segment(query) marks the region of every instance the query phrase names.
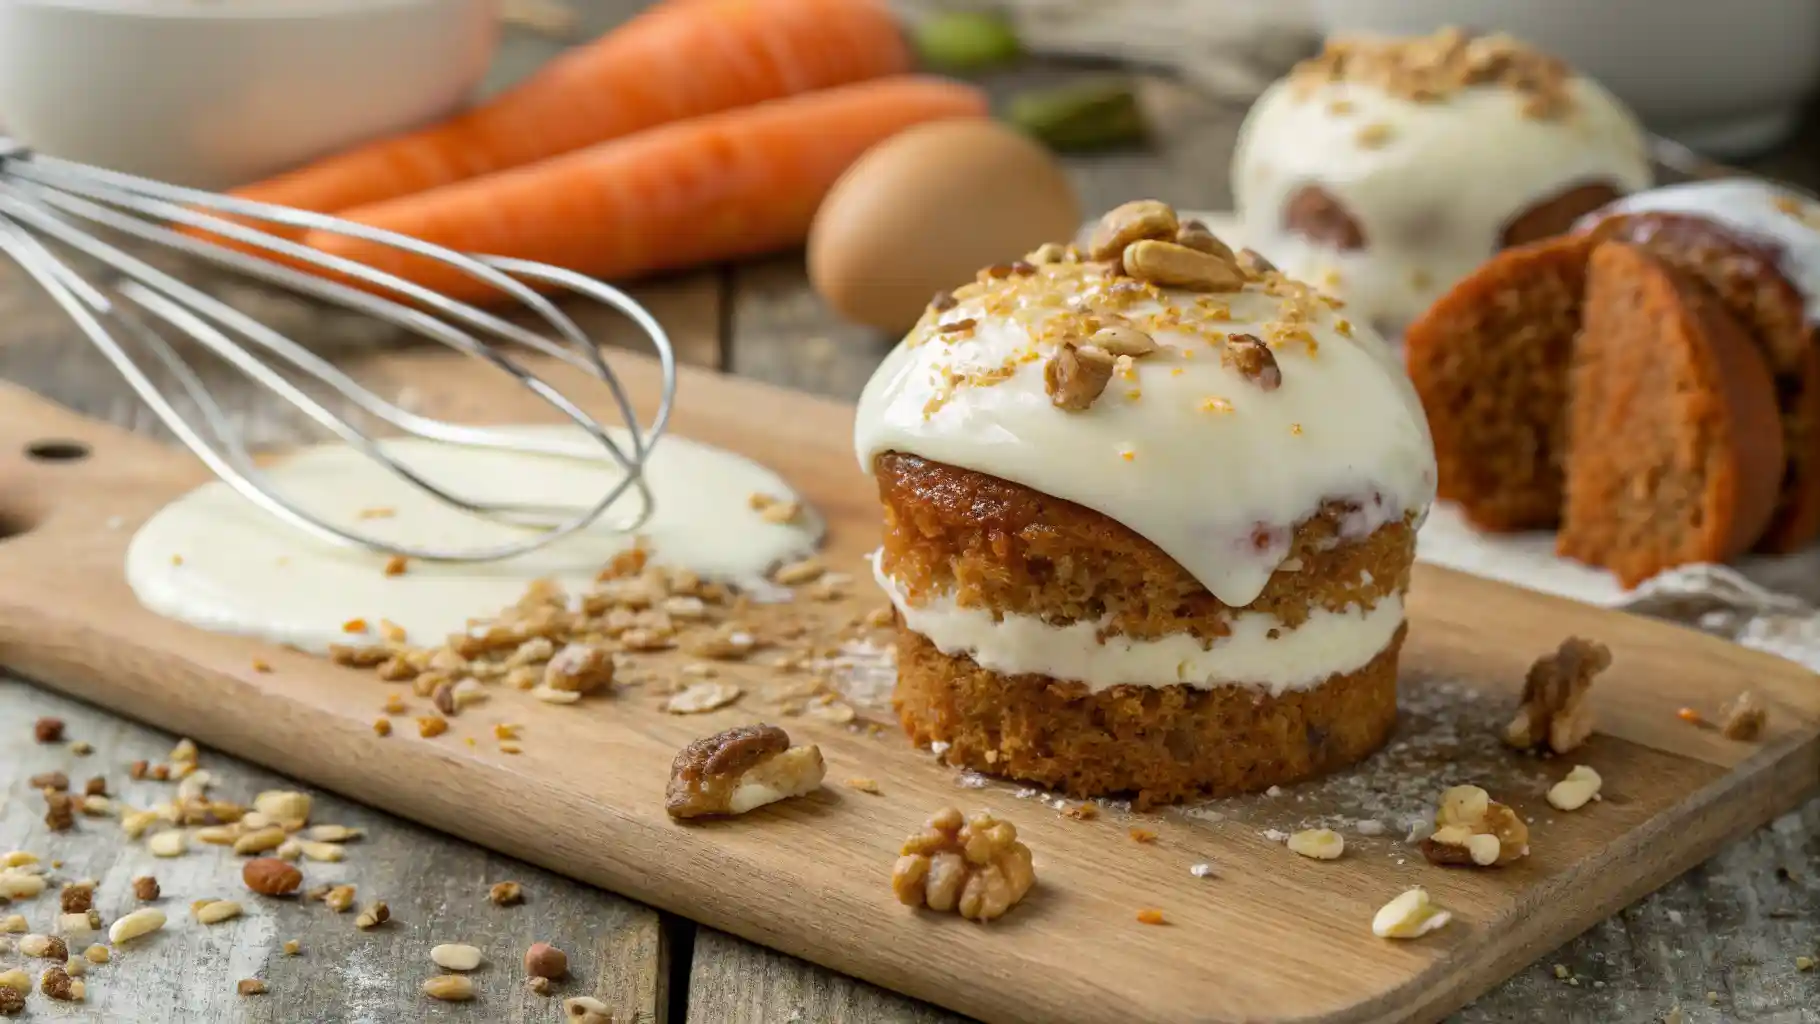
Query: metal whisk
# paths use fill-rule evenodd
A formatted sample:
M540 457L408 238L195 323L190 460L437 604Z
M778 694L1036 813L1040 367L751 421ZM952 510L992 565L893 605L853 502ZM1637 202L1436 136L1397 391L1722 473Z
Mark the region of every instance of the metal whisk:
M632 491L639 506L620 526L635 530L650 514L653 500L642 470L670 415L675 386L674 354L667 335L655 319L622 291L580 274L529 261L461 253L337 218L184 188L44 156L0 136L0 247L46 290L156 414L224 483L281 520L323 540L417 559L472 562L507 558L533 550L590 525ZM575 457L574 448L541 445L520 436L426 418L383 399L307 348L234 308L131 255L85 228L84 221L174 249L384 321L455 349L509 374L584 431L625 474L603 497L582 508L473 501L428 480L389 454L380 443L298 386L290 372L316 379L358 408L404 434L453 445ZM277 491L258 468L221 407L158 327L175 330L289 402L327 430L428 494L468 514L534 529L523 540L467 551L401 545L326 522ZM444 263L486 283L534 313L550 331L532 330L360 263L328 255L249 225L247 221L351 235ZM646 334L657 351L662 373L662 400L652 424L642 429L629 397L598 348L573 321L528 284L564 288L615 308ZM603 382L618 409L629 443L623 445L564 394L510 356L496 342L516 343L559 360ZM409 305L172 230L166 224L191 226L282 257L387 289ZM184 417L129 353L109 327L129 329L180 386L198 411L198 423ZM122 275L109 294L84 278L45 244L48 239L84 254Z

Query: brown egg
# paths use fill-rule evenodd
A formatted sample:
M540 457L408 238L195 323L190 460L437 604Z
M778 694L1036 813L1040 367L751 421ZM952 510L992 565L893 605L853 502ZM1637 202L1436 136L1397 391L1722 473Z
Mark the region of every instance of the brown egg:
M1015 130L984 118L936 122L909 129L870 149L839 179L818 210L807 241L808 272L814 288L837 312L855 321L885 330L903 330L915 322L934 293L968 283L981 268L1016 259L1047 241L1066 242L1076 234L1082 220L1078 199L1057 161L1042 146Z

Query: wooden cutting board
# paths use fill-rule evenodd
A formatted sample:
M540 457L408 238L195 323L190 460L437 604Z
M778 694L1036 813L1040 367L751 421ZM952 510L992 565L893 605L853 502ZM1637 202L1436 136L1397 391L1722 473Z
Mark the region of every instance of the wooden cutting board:
M865 979L994 1022L1432 1021L1797 801L1820 781L1820 679L1797 666L1688 631L1435 569L1418 569L1411 598L1403 725L1393 747L1361 768L1324 782L1165 814L1134 815L1114 804L1093 821L1065 817L1044 795L957 775L889 729L868 731L800 717L783 722L796 738L820 743L831 765L825 792L727 822L679 827L661 809L669 761L682 743L758 715L740 704L706 716L670 717L637 693L555 708L506 691L428 741L407 726L382 739L370 727L387 686L314 658L168 623L140 609L122 579L122 555L134 525L206 475L187 455L83 419L17 390L0 390L0 548L0 661L46 684L455 834ZM828 558L850 569L876 543L876 508L849 449L850 407L711 375L687 373L673 430L750 455L786 475L829 519ZM897 845L936 807L986 807L1016 823L1035 854L1039 887L1007 917L985 927L896 905L887 881ZM1515 756L1496 742L1528 663L1571 633L1608 642L1617 664L1597 685L1601 732L1569 762ZM1430 867L1404 837L1445 784L1478 782L1533 820L1532 857L1499 872ZM383 391L409 387L431 411L478 420L541 419L538 402L463 360L413 355L367 367ZM1457 918L1420 942L1375 939L1368 924L1381 903L1419 883ZM1741 744L1677 719L1682 705L1711 711L1746 686L1770 708L1765 739ZM1570 816L1552 811L1541 795L1574 762L1594 765L1606 778L1605 800ZM1319 824L1340 828L1348 854L1334 863L1300 859L1269 834ZM487 732L501 718L525 723L523 755L498 754ZM656 379L650 364L615 355L635 394L650 399ZM878 796L840 785L854 775L877 780ZM1168 925L1138 924L1140 908L1161 908ZM1133 825L1156 832L1150 844L1129 837Z

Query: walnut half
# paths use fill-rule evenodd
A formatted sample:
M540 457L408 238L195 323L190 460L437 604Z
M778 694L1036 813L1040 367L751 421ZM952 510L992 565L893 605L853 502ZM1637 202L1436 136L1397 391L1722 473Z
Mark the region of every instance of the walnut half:
M792 747L786 731L773 726L760 724L736 727L692 742L676 756L666 793L666 811L674 819L743 814L758 807L808 793L820 787L826 772L820 749L813 745Z
M1485 790L1476 786L1454 786L1443 792L1436 814L1436 831L1421 843L1422 852L1432 864L1488 867L1505 865L1526 856L1529 851L1527 825L1512 809L1491 799Z
M1593 680L1610 666L1612 659L1609 649L1602 644L1572 636L1562 642L1557 651L1539 658L1528 672L1520 709L1505 731L1505 742L1519 749L1544 747L1558 754L1564 754L1579 746L1592 733L1594 722L1589 696Z
M906 839L892 873L893 890L900 902L941 912L956 911L967 919L985 922L1001 916L1024 897L1035 882L1031 851L1018 839L1015 827L982 811L965 820L959 810L947 807L930 817L925 830Z

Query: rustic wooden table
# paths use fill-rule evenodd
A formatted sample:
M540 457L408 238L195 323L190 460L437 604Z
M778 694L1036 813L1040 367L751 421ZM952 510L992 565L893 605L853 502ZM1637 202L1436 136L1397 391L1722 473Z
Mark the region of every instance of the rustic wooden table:
M315 820L364 827L368 834L335 869L367 899L387 901L394 924L369 933L320 907L250 908L248 918L152 945L91 972L90 1002L78 1008L34 1000L36 1018L199 1024L230 1021L557 1020L560 1006L519 986L517 960L531 941L549 941L569 952L574 976L558 993L597 995L622 1022L949 1022L950 1014L488 852L462 840L317 792ZM1458 1015L1457 1021L1655 1022L1679 1005L1685 1022L1820 1023L1820 972L1798 973L1796 955L1820 955L1820 806L1820 799L1738 843L1694 872L1533 965ZM99 879L105 915L124 911L131 877L155 873L174 918L194 899L239 891L237 862L211 848L157 861L106 822L88 819L76 833L50 833L27 778L56 768L79 780L100 774L138 807L161 798L151 784L126 781L130 761L163 757L175 739L16 679L0 678L0 849L29 849L58 866L58 877ZM799 258L784 257L644 283L635 291L670 328L685 361L810 391L853 398L890 340L836 321L806 288ZM1159 150L1070 162L1088 209L1140 194L1166 197L1185 207L1218 208L1226 202L1225 165L1239 113L1160 84L1151 95L1170 126ZM0 375L100 418L157 434L157 424L66 322L7 267L0 267ZM352 319L221 284L214 289L327 350L348 353L396 341L389 333ZM427 950L438 942L467 942L487 952L481 983L497 996L471 1006L429 1003L417 988L432 971ZM305 436L297 420L226 374L210 373L211 381L257 442L276 445ZM1754 169L1820 187L1820 118L1797 143ZM207 751L203 760L227 798L248 799L258 790L297 784ZM501 54L495 88L539 64L561 44L515 31ZM29 741L30 723L42 715L66 720L69 738L93 745L91 755ZM639 6L638 0L591 0L581 30L603 29ZM517 880L528 895L522 906L500 908L485 899L490 883ZM22 906L35 929L48 929L49 896ZM250 976L268 981L267 995L240 998L234 983ZM0 970L18 963L18 955L0 952ZM281 952L290 938L302 945L297 957Z

